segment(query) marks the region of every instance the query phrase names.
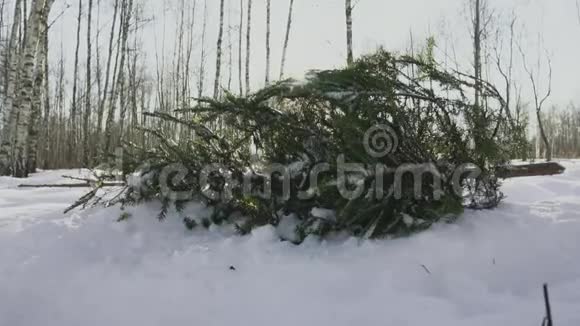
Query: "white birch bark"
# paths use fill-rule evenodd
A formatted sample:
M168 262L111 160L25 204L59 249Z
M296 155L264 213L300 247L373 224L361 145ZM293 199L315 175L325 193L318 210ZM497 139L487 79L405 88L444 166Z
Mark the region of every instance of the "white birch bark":
M345 5L346 23L346 27L347 49L347 63L349 66L353 64L354 60L353 56L352 41L352 23L353 25L352 18L352 5L351 0L346 0Z
M283 79L285 66L286 62L287 51L289 43L290 32L292 23L292 18L293 4L294 0L290 0L286 30L284 42L283 46L281 62L280 73L279 80Z
M249 94L250 90L250 66L251 44L251 20L252 4L252 0L248 0L247 13L247 18L246 41L246 45L245 78L246 90L246 94Z
M39 32L40 38L36 58L36 74L34 82L31 115L29 131L29 136L27 153L28 157L27 170L29 172L35 172L37 165L38 141L40 125L40 120L42 109L42 95L45 76L45 63L47 59L47 36L48 28L46 19L42 19L40 23Z
M32 100L34 81L34 69L40 41L41 37L41 27L45 22L52 6L55 0L35 0L32 4L30 17L28 22L24 47L23 58L21 64L21 78L17 92L18 92L17 104L15 108L18 112L18 119L17 123L12 174L16 177L28 177L28 157L27 153L32 109Z
M265 84L268 85L270 81L270 64L271 50L270 46L271 28L271 0L267 0L266 9L266 65L265 80Z
M22 19L22 0L16 0L14 11L14 19L7 49L5 62L7 71L5 83L5 91L4 108L2 126L2 131L0 135L0 175L7 175L11 174L12 164L11 160L12 156L12 135L15 131L17 119L17 113L14 108L15 92L15 87L17 83L19 55L18 57L20 23Z
M224 14L224 4L225 0L220 0L220 17L218 37L216 51L216 71L214 87L214 97L216 100L219 96L219 90L221 75L222 50L223 36Z

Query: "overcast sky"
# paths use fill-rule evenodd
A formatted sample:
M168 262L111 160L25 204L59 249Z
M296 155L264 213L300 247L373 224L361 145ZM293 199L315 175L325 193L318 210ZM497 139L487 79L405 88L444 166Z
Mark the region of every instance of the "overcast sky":
M393 51L403 51L409 47L410 31L412 31L416 42L420 43L429 35L435 35L441 53L454 44L458 58L465 69L469 69L471 57L467 15L467 0L352 0L356 5L354 11L354 38L355 56L369 52L381 46ZM521 43L531 61L538 57L537 36L540 32L552 57L553 67L553 91L552 104L564 105L572 101L580 103L580 69L580 23L577 16L575 0L488 0L498 22L505 21L510 12L515 11L518 16L518 26L524 33ZM343 0L295 0L294 17L286 70L291 76L300 77L306 70L339 67L345 63L345 24ZM143 33L143 46L151 63L157 51L161 51L160 41L165 31L166 43L171 43L179 13L177 9L180 0L135 0L145 4L145 16L152 19ZM68 4L72 5L51 29L52 59L57 58L62 38L65 55L72 63L77 0L56 0L52 15L54 19ZM252 57L251 74L254 89L262 85L264 80L265 42L265 0L253 0L254 6L252 23ZM272 76L278 76L279 66L289 0L272 0ZM213 84L213 67L218 24L219 0L208 0L208 29L206 43L208 54L208 84ZM239 13L239 0L227 0L233 26L237 28ZM112 0L102 0L101 24L105 25L111 18ZM201 20L203 0L197 0L198 13L196 29L201 30ZM195 62L199 59L200 45L198 36L195 52ZM520 73L520 83L524 86L529 85ZM103 32L101 45L104 45L107 32ZM234 32L234 45L238 41ZM195 0L184 0L191 3ZM152 75L154 70L151 64Z

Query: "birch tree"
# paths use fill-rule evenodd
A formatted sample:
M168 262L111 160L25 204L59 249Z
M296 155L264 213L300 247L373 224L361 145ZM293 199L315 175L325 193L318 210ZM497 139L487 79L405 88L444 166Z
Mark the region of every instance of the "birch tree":
M473 16L473 39L474 45L473 44L474 53L474 65L475 87L475 105L478 106L480 105L481 79L481 73L482 69L481 62L481 39L482 35L481 20L481 4L480 0L475 0L475 6Z
M246 94L249 94L250 90L250 67L251 45L251 26L252 4L252 0L248 0L247 10L246 43L246 47L245 70L245 76Z
M128 37L133 3L133 0L122 0L122 9L121 44L119 65L116 84L118 85L113 92L111 104L107 116L105 131L105 144L103 147L107 154L112 153L112 142L114 118L116 113L116 107L117 99L119 102L120 110L123 110L127 99L121 94L124 90L125 80L125 62L127 50Z
M104 113L105 105L109 88L110 73L111 63L113 55L113 46L115 35L115 31L118 14L119 0L115 0L113 13L112 24L109 38L108 49L107 63L106 64L103 90L101 95L102 97L98 110L97 115L97 133L101 134Z
M48 26L45 18L44 20L40 22L39 33L39 43L36 58L36 76L34 81L29 132L29 137L27 153L28 157L28 162L27 171L34 172L37 167L38 140L40 127L39 125L42 109L42 100L43 86L46 75L45 74L45 62L49 59L47 58L48 40L47 34L48 32Z
M287 51L289 43L290 33L292 22L292 16L293 6L294 0L290 0L286 28L285 37L283 45L281 61L279 80L283 79L285 66L286 62Z
M265 84L268 85L270 80L270 61L271 51L270 47L271 27L271 0L267 0L266 7L266 65L265 80Z
M473 62L475 90L475 106L479 107L483 105L481 97L482 97L481 90L484 67L484 63L482 51L483 47L488 35L489 29L493 16L492 12L490 12L488 2L487 0L470 0L471 29L473 49Z
M198 82L198 98L202 98L203 94L204 85L205 79L205 60L206 56L205 51L205 43L207 23L207 18L208 14L207 7L207 0L204 0L204 13L202 30L201 47L201 51L200 64Z
M70 129L72 133L69 139L69 157L76 157L77 143L77 125L78 103L78 71L79 61L80 39L81 32L82 14L82 0L79 0L78 5L77 25L76 38L76 43L74 59L73 83L72 98L71 114L70 121Z
M92 18L93 0L88 0L87 27L87 37L86 35L87 46L86 79L85 100L85 110L83 118L83 163L84 167L90 167L91 153L90 141L91 135L89 121L90 123L91 111L91 86L92 80L91 75L92 63L91 65L92 47L91 32Z
M46 21L54 0L34 0L31 6L31 12L27 27L23 56L21 64L21 78L18 89L18 99L15 107L18 112L18 119L16 133L13 163L13 176L18 177L28 177L28 157L27 153L32 110L32 101L34 82L34 73L35 63L41 37L42 26L46 25Z
M578 22L580 25L580 0L576 0L575 5L576 3L576 10Z
M224 24L224 4L225 0L220 0L220 16L218 36L216 50L216 68L214 88L214 93L213 95L216 100L219 96L220 78L221 71L222 53L223 34Z
M19 36L20 26L22 19L22 0L16 0L14 8L13 22L5 56L6 73L4 89L4 107L1 138L0 149L0 175L8 175L12 173L12 151L13 139L12 135L16 128L17 118L17 112L14 107L15 95L15 87L18 82L18 69L20 58L19 52L20 46L19 42L20 40Z
M242 62L243 58L243 53L242 55L243 49L242 45L243 33L243 0L240 0L240 17L239 26L238 33L239 31L238 46L238 74L239 92L239 96L243 95L242 70L243 70Z
M353 54L352 42L353 36L352 23L353 25L352 16L352 12L353 8L351 0L345 0L345 7L346 25L346 29L347 51L347 65L352 65L354 61Z

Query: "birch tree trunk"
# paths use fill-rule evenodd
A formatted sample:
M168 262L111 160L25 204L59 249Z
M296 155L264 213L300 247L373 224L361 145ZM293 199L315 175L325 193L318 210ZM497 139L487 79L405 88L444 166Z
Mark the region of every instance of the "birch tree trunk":
M271 0L267 0L266 9L266 65L265 80L265 84L268 85L270 81L270 64L271 50L270 46L271 28Z
M120 100L121 111L125 103L125 100L123 96L119 96L120 92L123 91L124 85L125 57L126 57L129 28L133 0L122 0L122 16L121 41L122 49L119 50L120 54L117 79L117 84L116 88L113 92L105 128L105 144L103 147L106 154L112 153L111 143L114 119L116 111L116 103L119 98Z
M345 4L346 24L346 28L347 50L347 65L352 65L354 61L353 55L352 42L352 5L351 0L346 0Z
M13 169L13 176L18 177L28 177L28 157L27 153L29 137L29 130L31 122L32 106L32 99L34 84L34 68L39 46L41 35L41 27L45 24L54 0L35 0L31 7L31 12L27 27L23 58L21 66L21 81L18 88L18 99L16 108L19 112L17 125L14 154Z
M225 0L220 0L220 17L218 37L216 51L216 71L214 87L214 99L217 99L219 96L219 90L221 73L222 51L223 36L224 14L224 6Z
M92 18L93 0L88 0L87 37L87 47L86 78L85 101L85 110L83 118L83 161L83 167L90 167L92 155L91 153L90 140L91 134L90 129L91 105L91 84L92 80L91 75L92 64L91 63L92 49L91 30Z
M198 98L202 98L203 94L204 85L205 79L205 43L207 23L207 0L204 0L204 13L202 30L201 49L201 53L199 73L198 90Z
M481 5L480 0L475 0L475 9L473 18L474 22L473 32L474 50L474 62L475 84L475 105L478 106L480 105L480 84L482 68L481 60L481 38L482 34L481 25Z
M294 0L290 0L286 30L285 36L282 53L280 72L280 80L283 79L285 66L286 62L287 51L289 42L290 33L292 22L292 18L293 4Z
M133 6L133 0L129 0L128 11L127 9L126 18L123 39L123 44L121 62L119 73L119 82L120 88L119 92L120 96L120 114L119 123L120 127L119 134L119 140L122 144L124 137L124 133L126 112L128 99L127 96L127 79L125 76L125 62L130 60L126 58L129 54L128 41L128 36L129 32L130 22L132 18ZM111 154L113 151L111 147Z
M78 101L78 70L79 60L80 38L80 34L82 14L82 0L79 0L78 5L79 6L77 20L76 42L74 63L72 99L72 103L70 121L70 127L71 135L69 138L69 150L68 155L69 159L72 159L72 165L75 166L77 162L77 125Z
M15 96L15 87L18 82L19 50L19 37L20 23L22 19L22 0L16 0L14 10L14 19L7 49L5 62L6 66L6 76L4 90L5 90L4 109L2 125L2 130L0 146L0 175L10 175L12 172L12 153L13 141L12 136L16 127L17 117L17 113L14 106Z
M247 13L247 19L246 42L246 47L245 76L246 90L246 94L249 94L250 90L250 66L251 44L251 20L252 4L252 0L248 0Z
M103 91L101 95L102 97L98 110L97 115L97 133L100 137L102 132L103 119L106 101L108 97L109 82L110 78L110 73L111 63L113 55L113 47L116 23L118 14L119 0L115 0L112 25L109 38L108 51L107 61L105 74ZM106 150L103 149L102 141L99 136L98 143L98 152L101 156ZM110 101L108 105L113 105ZM101 159L105 159L102 156Z
M47 38L48 28L46 19L43 19L40 23L39 33L40 37L36 58L36 75L34 83L31 115L29 132L28 155L28 172L35 172L37 167L38 139L40 126L39 125L42 108L42 98L43 86L46 75L45 74L45 63L47 60Z
M232 50L233 52L232 37L232 22L231 20L232 16L232 12L231 3L228 9L228 26L227 30L228 44L228 77L227 88L230 93L231 91L232 82L233 76L233 55Z
M239 96L243 95L242 70L243 70L242 65L242 54L243 50L242 50L243 28L243 0L240 0L240 14L239 29L238 50L238 72L239 92Z
M44 169L48 169L48 157L50 153L49 147L50 145L50 140L49 136L51 131L50 126L50 120L49 120L51 111L50 108L50 94L49 71L49 66L48 57L49 53L48 44L48 25L47 27L47 31L44 36L44 42L43 40L44 49L44 53L45 57L43 65L44 73L44 109L43 120L42 129L43 127L42 146L43 144L42 151L43 152L42 159L43 159L42 166Z

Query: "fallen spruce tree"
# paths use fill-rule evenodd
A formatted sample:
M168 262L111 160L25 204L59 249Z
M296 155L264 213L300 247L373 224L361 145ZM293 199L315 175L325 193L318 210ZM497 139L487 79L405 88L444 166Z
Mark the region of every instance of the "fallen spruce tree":
M271 85L246 97L239 97L228 93L220 100L200 99L195 107L169 112L147 113L147 119L159 127L141 130L154 138L154 144L146 149L127 143L122 170L129 177L122 191L106 202L95 190L74 206L98 203L133 205L152 200L160 201L163 205L158 217L163 220L171 208L179 212L191 201L203 202L214 208L212 216L181 216L190 229L202 225L231 223L243 234L259 226L285 224L294 232L285 239L298 243L310 234L323 236L337 232L368 238L406 234L427 228L437 221L452 221L466 209L487 209L496 207L503 197L495 167L505 165L512 155L528 144L504 118L505 103L494 86L457 71L446 71L437 65L428 51L418 58L399 56L381 50L363 57L348 68L310 72L305 81L285 80ZM469 99L477 86L485 101L485 106L475 106Z

